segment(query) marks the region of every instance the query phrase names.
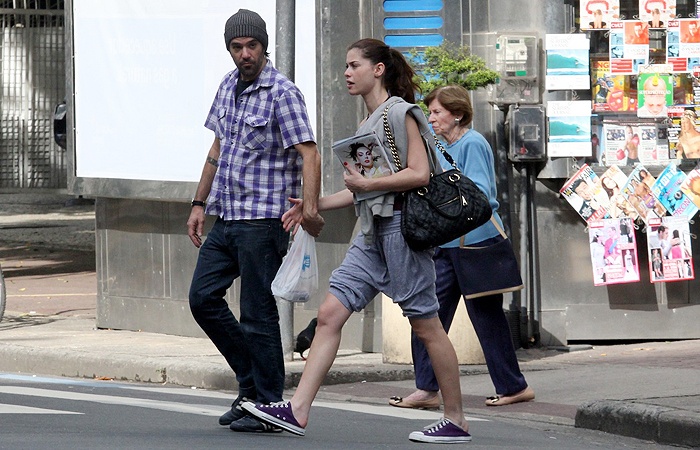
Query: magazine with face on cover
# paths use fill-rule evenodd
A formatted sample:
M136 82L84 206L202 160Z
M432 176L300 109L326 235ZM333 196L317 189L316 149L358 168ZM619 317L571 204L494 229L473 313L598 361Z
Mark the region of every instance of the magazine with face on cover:
M333 151L338 157L345 171L348 167L352 167L363 176L366 178L378 178L388 176L394 173L394 169L384 148L376 134L377 133L369 133L354 136L334 142L332 146ZM389 191L373 191L371 192L355 193L355 198L359 201L385 194Z
M617 165L611 165L600 177L601 186L607 194L609 198L609 202L608 215L612 218L628 217L635 221L638 216L637 210L629 202L623 194L622 189L627 183L627 177Z
M601 185L600 179L586 163L563 185L560 192L585 221L589 223L594 220L598 220L608 217L609 198Z

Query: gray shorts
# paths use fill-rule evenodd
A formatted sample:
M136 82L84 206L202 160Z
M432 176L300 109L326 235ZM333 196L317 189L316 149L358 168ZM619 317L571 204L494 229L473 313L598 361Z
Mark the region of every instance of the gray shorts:
M355 238L342 263L331 275L329 292L339 299L349 311L359 312L381 291L402 307L404 317L413 318L431 318L437 316L438 304L435 285L436 277L435 267L432 258L434 249L418 252L410 249L400 231L401 212L396 211L393 218L383 218L375 219L375 239L371 246L364 245L364 236L361 231Z

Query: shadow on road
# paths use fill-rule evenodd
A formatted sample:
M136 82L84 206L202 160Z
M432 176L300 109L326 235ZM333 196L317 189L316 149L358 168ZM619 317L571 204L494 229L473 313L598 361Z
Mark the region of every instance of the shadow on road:
M24 328L52 323L59 319L54 317L31 315L21 315L17 316L11 315L5 315L0 322L0 331Z
M3 273L6 279L31 276L47 276L72 273L95 272L95 254L91 251L69 250L60 250L21 245L7 245L0 247L0 261Z

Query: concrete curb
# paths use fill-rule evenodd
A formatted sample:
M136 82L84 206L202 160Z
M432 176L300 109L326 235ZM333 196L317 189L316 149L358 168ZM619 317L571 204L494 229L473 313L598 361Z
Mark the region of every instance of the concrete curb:
M24 347L9 344L2 344L2 370L6 372L37 373L48 375L88 378L103 377L123 381L166 383L215 389L235 390L237 386L229 368L223 364L218 364L207 361L200 361L195 364L173 358L169 361L162 358L138 358L138 360L120 355L108 354L99 355L89 352L79 352L74 350L31 348Z
M577 411L575 419L575 427L593 429L615 434L653 441L660 443L687 446L695 448L700 446L700 416L691 412L672 408L626 401L604 400L600 400L582 404Z
M191 361L185 361L179 356L146 357L142 356L136 358L123 354L109 352L101 354L73 349L44 349L40 347L30 348L24 346L3 343L0 349L2 372L39 373L46 375L86 378L104 377L120 381L127 381L165 383L209 389L224 390L237 390L237 383L230 368L223 362L218 362L207 357ZM359 364L347 365L341 364L332 368L324 380L324 385L354 383L363 381L374 382L414 379L412 366L388 365L378 368L370 364ZM303 368L303 361L290 363L286 368L285 389L297 387Z

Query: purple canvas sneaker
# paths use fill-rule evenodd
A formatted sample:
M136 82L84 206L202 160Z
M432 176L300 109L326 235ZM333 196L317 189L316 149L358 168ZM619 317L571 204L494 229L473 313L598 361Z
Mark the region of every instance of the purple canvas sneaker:
M459 443L472 441L469 433L447 418L444 418L432 426L423 430L411 432L408 439L415 442L432 443Z
M260 404L256 404L252 402L247 402L242 404L242 408L247 412L261 421L268 424L300 436L305 436L305 428L300 426L293 414L290 401L285 402L280 402L267 405Z

